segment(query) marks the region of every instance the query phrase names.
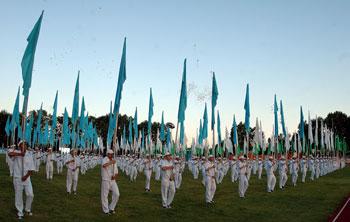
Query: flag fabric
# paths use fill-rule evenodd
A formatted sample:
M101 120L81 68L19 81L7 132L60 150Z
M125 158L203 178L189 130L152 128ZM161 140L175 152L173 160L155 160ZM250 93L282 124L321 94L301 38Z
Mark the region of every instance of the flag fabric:
M300 107L300 117L299 132L299 136L302 141L304 137L304 119L302 107Z
M310 146L310 148L314 141L313 140L312 126L312 122L310 116L310 111L308 114L308 137Z
M316 119L315 132L314 141L316 149L317 149L318 145L318 118L316 114Z
M277 103L276 94L274 96L274 135L277 140L278 138L278 133L279 135L278 128L278 107Z
M78 119L79 111L79 81L80 71L78 71L78 74L75 87L73 103L72 114L71 120L72 118L72 122L74 125L77 119ZM73 130L75 130L74 128Z
M245 129L247 133L250 131L250 110L249 93L249 84L247 84L246 90L246 94L244 107L245 111Z
M182 78L181 89L179 105L178 114L178 121L179 123L183 123L185 119L185 111L187 107L187 94L186 77L186 58L184 61L183 73Z
M202 139L205 139L203 140L207 139L208 135L208 118L207 109L207 105L205 102L205 106L203 118L202 134L200 135L202 135Z
M82 132L86 131L85 130L85 105L84 96L82 97L82 101L80 113L79 127Z
M148 134L151 134L152 118L154 113L153 112L154 102L153 104L152 88L150 88L150 92L149 105L148 120Z
M219 148L222 140L221 139L221 124L219 112L218 110L217 115L217 126L218 140Z
M164 110L162 113L162 116L160 128L160 140L163 141L165 140L165 132L164 117Z
M218 89L215 76L215 72L213 72L212 85L212 113L211 130L214 130L215 120L215 108L217 104L218 95L219 93L218 94Z
M18 88L18 91L14 106L12 114L11 125L11 129L13 133L16 132L14 131L16 127L20 125L19 116L19 102L20 92L20 88Z
M37 133L40 134L41 133L41 129L42 115L42 103L38 114L37 123Z
M285 122L284 113L283 109L282 100L280 100L280 112L281 120L282 130L284 137L287 137L288 136L286 130Z
M235 118L235 116L234 114L233 121L233 145L236 146L238 145L238 140L237 135L238 137L237 130L237 126Z
M185 133L184 124L182 121L180 124L180 141L179 141L181 145L184 145L184 141Z
M128 134L129 132L128 136L128 140L129 144L132 144L132 140L133 142L132 137L132 120L130 117L129 122L129 130Z
M199 145L202 145L203 139L202 133L203 134L202 130L203 132L202 119L200 119L199 133L198 140Z
M33 114L32 112L29 118L29 122L27 123L26 124L25 133L24 137L26 142L28 142L28 143L31 147L31 136L33 123L34 121Z
M44 11L43 10L39 18L33 28L31 32L27 38L28 43L23 56L22 59L21 64L22 74L23 84L22 89L23 87L23 91L22 93L25 98L25 103L27 103L29 94L29 90L31 86L34 61L35 53L41 26ZM23 107L23 114L26 114L28 104L24 104Z
M10 120L10 116L8 116L7 119L5 127L5 132L8 138L10 135L11 127Z
M66 109L66 107L64 111L63 122L63 130L62 128L63 134L63 144L67 146L70 145L70 135L68 123L68 113Z
M57 109L58 95L58 91L56 91L56 94L54 102L53 109L52 121L50 137L50 143L53 147L54 143L55 137L55 132L57 125Z
M124 38L124 41L122 55L119 70L118 80L116 94L115 99L113 112L116 116L119 112L120 107L120 103L122 95L123 85L126 79L126 38Z
M134 135L134 139L137 140L138 138L138 119L137 106L135 111L133 123Z

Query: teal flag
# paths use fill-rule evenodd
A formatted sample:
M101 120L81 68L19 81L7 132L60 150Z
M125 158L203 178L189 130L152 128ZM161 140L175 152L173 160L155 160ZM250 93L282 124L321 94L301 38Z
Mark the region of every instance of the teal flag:
M124 41L122 55L119 70L118 80L116 93L114 105L114 109L113 111L114 115L117 115L119 113L121 97L122 95L123 85L126 79L126 38L124 38Z
M25 102L23 106L23 114L25 114L27 110L27 105L29 93L29 90L31 86L32 78L33 67L36 48L39 35L44 11L43 10L39 18L31 32L28 37L27 40L28 43L21 61L22 74L23 84L23 95L25 98L24 100Z
M215 108L217 104L218 94L218 89L215 76L215 72L213 72L212 87L212 117L211 126L211 130L214 130L215 120Z
M183 73L181 87L180 99L179 103L178 116L178 121L179 123L183 123L185 119L185 111L187 107L187 94L186 77L186 58L184 61Z
M26 125L25 131L25 135L24 137L26 142L28 142L28 143L31 147L31 140L32 128L34 120L33 115L33 113L31 113L29 120L29 121Z
M202 119L200 119L199 134L198 138L198 142L201 146L203 142L202 132L203 134L202 130L203 132Z
M152 118L154 113L153 110L154 105L153 100L152 92L152 88L150 88L150 92L149 105L148 120L148 134L151 134Z
M299 130L300 140L303 140L304 136L304 123L305 125L304 121L304 117L302 107L301 105L300 110L300 119Z
M66 109L66 107L64 111L63 122L63 130L62 128L63 134L63 144L66 145L70 145L70 132L68 122L68 113Z
M282 131L285 138L287 135L285 124L284 113L283 109L282 100L280 100L280 111L281 119Z
M237 126L235 118L235 115L233 118L233 145L237 147L238 145L238 139L237 130Z
M278 107L277 103L276 94L274 96L274 134L275 138L278 138L278 124L279 126L278 121Z
M83 133L85 130L85 106L84 95L82 98L81 110L80 115L79 125L80 131L81 129Z
M202 139L206 139L208 136L208 118L207 109L207 105L205 102L205 108L203 118L203 122L202 135Z
M167 130L167 144L168 152L170 152L169 148L171 144L171 134L170 127L168 127Z
M134 118L133 124L134 132L134 139L137 140L138 138L138 119L137 106L136 108Z
M12 114L11 125L11 129L13 133L16 132L14 131L16 127L20 125L19 116L19 102L20 92L20 88L18 88L18 91L14 106Z
M218 142L219 148L222 140L221 139L221 124L219 112L218 110L217 115L217 128L218 138Z
M10 116L8 116L7 119L5 127L5 132L8 138L10 135L11 127L10 120Z
M180 144L184 145L184 139L185 133L184 124L182 121L180 124Z
M73 103L72 114L72 122L74 125L76 121L77 121L79 113L79 81L80 71L78 71L78 74L75 87ZM74 128L73 130L75 130Z
M42 103L38 114L37 123L37 133L41 133L41 129L42 115Z
M249 84L247 84L246 90L246 94L244 107L245 111L245 129L248 134L250 130L250 109L249 92Z
M53 147L54 143L55 137L55 132L57 125L57 109L58 95L58 91L56 91L56 94L53 107L52 124L51 128L50 139L50 143Z
M164 112L163 110L162 115L160 130L160 139L161 141L165 141L165 131L164 116Z
M133 140L132 139L132 120L130 117L129 122L129 131L128 134L129 132L128 137L129 144L132 144Z

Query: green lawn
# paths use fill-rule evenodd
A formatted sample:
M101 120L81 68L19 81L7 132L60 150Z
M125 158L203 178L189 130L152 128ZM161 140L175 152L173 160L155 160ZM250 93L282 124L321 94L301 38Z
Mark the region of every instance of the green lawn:
M187 168L184 175L182 186L175 196L172 209L162 209L161 204L160 183L153 180L151 185L152 193L144 193L144 176L139 174L136 183L130 183L124 175L120 175L118 182L121 195L117 208L116 215L106 216L102 213L100 201L100 167L88 171L86 175L79 177L78 196L67 196L65 188L66 175L54 175L54 181L45 181L44 169L41 165L41 171L32 177L34 191L33 216L24 220L27 221L152 221L261 221L325 221L329 215L338 207L340 203L350 192L350 167L346 168L323 177L315 182L308 181L304 184L299 183L296 188L287 187L285 191L277 190L270 194L266 192L266 177L259 181L253 175L245 199L238 198L238 184L230 182L229 176L226 176L223 183L217 186L217 190L214 198L215 202L214 206L207 207L204 202L204 188L199 180L193 180ZM13 185L5 161L4 155L0 155L0 221L15 221L14 196Z

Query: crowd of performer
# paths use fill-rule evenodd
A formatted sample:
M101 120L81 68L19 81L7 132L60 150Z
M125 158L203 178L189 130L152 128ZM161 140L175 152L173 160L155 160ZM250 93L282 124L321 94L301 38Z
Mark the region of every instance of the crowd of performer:
M15 204L18 218L22 219L25 215L32 216L31 207L34 196L30 177L39 171L41 167L45 167L46 177L48 181L54 180L54 167L58 175L62 173L65 166L67 170L66 179L66 190L68 195L77 195L78 182L79 174L84 175L88 171L98 166L101 170L101 200L102 210L106 215L115 214L115 210L120 195L117 183L119 171L132 182L136 181L141 172L145 177L145 192L151 192L151 180L160 181L161 185L161 202L163 208L171 208L176 191L181 188L182 180L182 175L187 167L194 179L201 182L205 190L205 201L207 205L213 204L217 184L222 184L224 177L229 177L232 183L238 183L238 196L243 199L249 186L249 182L253 175L259 180L266 178L266 190L270 193L275 191L276 182L279 189L285 190L289 178L293 187L298 185L298 180L305 184L307 178L313 181L334 171L345 167L345 157L337 155L327 156L318 154L305 156L299 155L236 155L230 154L227 158L213 155L201 156L194 156L188 159L165 152L164 155L134 154L116 155L112 149L106 150L106 156L97 153L80 151L72 148L69 154L58 151L53 152L52 148L42 149L37 148L33 149L27 148L26 143L21 141L17 146L8 147L6 158L10 174L13 178L13 182L15 194ZM112 192L112 201L108 203L108 192ZM23 202L23 190L26 197L25 208Z

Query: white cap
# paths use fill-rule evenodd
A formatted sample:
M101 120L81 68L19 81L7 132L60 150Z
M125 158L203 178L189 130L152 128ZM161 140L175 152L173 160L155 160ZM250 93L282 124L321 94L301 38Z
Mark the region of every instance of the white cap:
M107 154L114 154L113 150L112 149L108 149L107 152Z
M208 158L210 158L215 157L213 155L209 155Z
M164 156L168 156L171 155L169 152L166 152Z

